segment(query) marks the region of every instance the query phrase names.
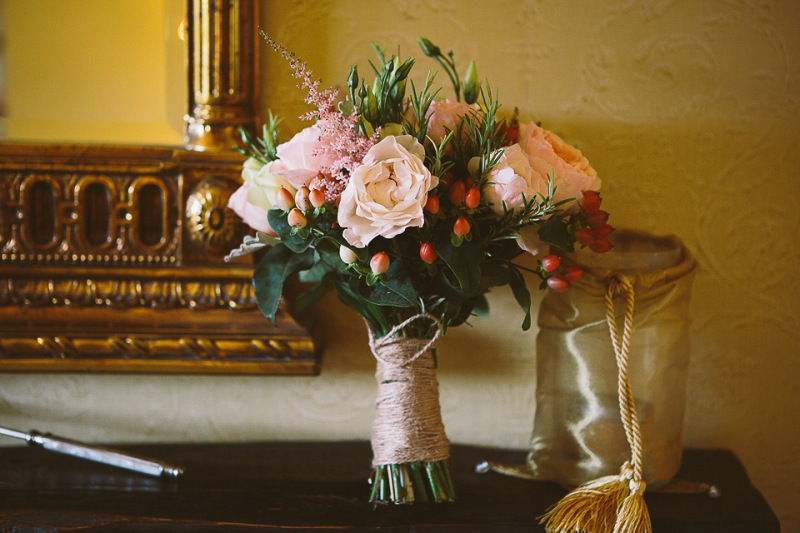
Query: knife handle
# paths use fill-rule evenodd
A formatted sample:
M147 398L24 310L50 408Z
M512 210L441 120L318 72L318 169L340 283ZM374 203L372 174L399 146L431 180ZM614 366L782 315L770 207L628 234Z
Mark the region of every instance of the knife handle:
M102 447L89 445L47 433L42 433L35 431L31 431L28 436L28 442L54 452L81 458L130 470L153 476L179 477L183 472L182 468L152 459Z

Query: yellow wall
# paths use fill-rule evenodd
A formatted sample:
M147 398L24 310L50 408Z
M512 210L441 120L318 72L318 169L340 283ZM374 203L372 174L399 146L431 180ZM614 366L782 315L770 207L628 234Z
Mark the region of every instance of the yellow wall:
M356 61L365 73L370 39L418 56L415 36L424 35L454 52L463 67L473 57L508 109L518 106L523 119L539 120L581 148L603 178L605 203L615 225L680 235L700 263L691 305L693 345L685 430L686 446L733 448L781 518L784 531L800 531L800 395L796 392L800 371L800 280L800 174L800 3L793 0L752 2L744 0L556 1L419 1L411 2L316 1L263 3L262 26L304 58L327 84L343 83L349 64ZM331 297L321 302L326 346L321 377L310 378L0 375L0 419L10 426L33 427L99 441L368 438L374 392L373 369L361 320ZM520 316L509 292L503 289L491 294L492 315L449 333L440 354L443 415L451 441L524 448L531 432L535 400L535 332L519 332ZM262 46L262 101L290 120L305 109L283 62ZM434 66L431 60L419 57L418 71ZM287 121L295 130L303 123Z

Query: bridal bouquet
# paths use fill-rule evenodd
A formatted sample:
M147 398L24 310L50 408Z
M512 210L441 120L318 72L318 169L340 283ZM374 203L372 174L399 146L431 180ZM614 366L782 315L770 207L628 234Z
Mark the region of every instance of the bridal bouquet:
M599 178L580 152L537 124L501 118L499 100L487 82L480 82L473 61L463 77L458 74L452 52L447 55L427 39L419 38L423 53L437 62L453 84L454 98L442 98L432 71L419 87L408 77L416 59L390 55L375 44L378 61L371 64L371 83L352 67L346 81L347 94L342 97L332 88L322 89L305 63L261 32L269 44L287 60L314 110L305 117L313 124L282 143L277 128L280 121L270 113L260 138L244 132L243 184L231 197L229 205L255 231L230 256L266 249L253 274L256 297L263 314L274 320L286 279L295 273L312 286L295 299L295 312L303 311L331 290L365 319L369 333L370 347L377 360L378 397L372 436L373 454L371 502L452 501L454 494L448 466L449 449L439 409L435 348L445 330L488 312L487 293L492 287L508 285L522 310L522 329L530 328L530 295L523 272L530 269L540 280L540 288L564 291L583 274L579 269L561 266L559 254L580 244L602 253L610 248L608 214L600 209ZM527 268L512 261L525 253L541 255L536 267Z

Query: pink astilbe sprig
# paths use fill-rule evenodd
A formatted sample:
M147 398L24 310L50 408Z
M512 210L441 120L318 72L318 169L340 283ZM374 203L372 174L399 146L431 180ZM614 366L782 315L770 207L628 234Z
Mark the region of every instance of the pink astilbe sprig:
M321 79L315 78L305 61L297 57L282 45L274 41L263 29L259 28L260 34L275 51L289 63L293 77L299 80L297 87L306 91L304 101L317 109L299 117L305 120L318 120L321 132L320 138L325 141L319 152L332 154L336 157L331 165L323 167L321 176L312 181L311 187L323 190L328 201L335 202L348 183L350 174L360 166L366 153L379 140L379 130L368 137L361 134L358 126L360 118L355 101L353 113L346 115L340 112L337 105L339 94L338 90L332 86L320 91Z

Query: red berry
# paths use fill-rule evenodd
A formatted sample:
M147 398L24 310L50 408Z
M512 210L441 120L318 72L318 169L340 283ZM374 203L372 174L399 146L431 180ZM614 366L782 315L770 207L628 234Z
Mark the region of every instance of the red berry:
M438 255L432 243L430 242L424 242L420 247L420 256L423 261L429 264L431 264L436 261Z
M424 208L427 211L432 214L438 214L440 207L440 201L438 197L433 195L429 195Z
M385 252L377 252L370 260L370 267L372 271L375 275L379 275L385 273L389 268L390 264L390 260L388 256Z
M556 275L548 278L546 282L549 288L555 292L565 292L570 286L570 282L562 276Z
M587 213L594 213L598 211L602 202L602 200L598 194L594 191L584 191L584 199L582 203L583 210ZM593 194L586 194L588 193L595 193Z
M542 267L545 272L552 272L556 270L560 266L561 262L561 258L554 254L549 254L541 260Z
M459 206L463 204L465 200L466 192L466 187L463 181L459 180L452 183L449 192L449 200L452 205Z
M607 237L614 231L613 227L607 224L604 224L594 229L594 233L597 238L603 238Z
M579 267L574 265L565 267L563 274L564 278L571 283L573 283L581 279L584 274L584 270Z
M599 210L597 212L591 213L586 216L586 220L589 226L593 229L595 229L606 224L609 217L609 213L605 211Z
M583 245L590 245L594 243L596 239L594 232L588 228L582 228L575 233L576 240Z
M471 227L469 222L465 216L459 216L455 221L453 227L453 233L458 236L466 235L470 233Z
M468 209L473 209L479 206L481 201L481 193L479 188L475 186L468 188L465 197L465 204Z
M440 181L444 187L444 188L448 188L452 182L453 180L453 175L451 172L447 172L444 176L440 178Z
M612 248L612 245L608 239L603 238L601 239L597 239L594 243L589 246L591 250L597 253L604 253L608 251Z

